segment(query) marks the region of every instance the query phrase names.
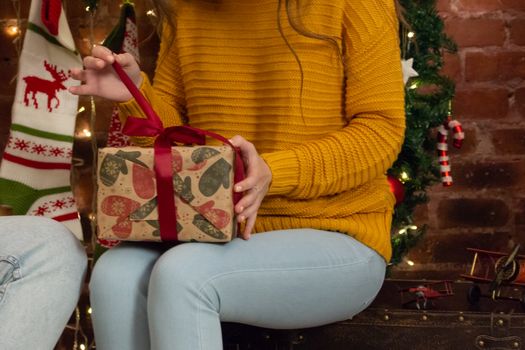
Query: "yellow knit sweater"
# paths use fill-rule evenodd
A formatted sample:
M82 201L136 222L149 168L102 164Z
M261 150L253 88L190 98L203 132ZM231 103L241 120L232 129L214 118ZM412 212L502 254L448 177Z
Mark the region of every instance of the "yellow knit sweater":
M177 2L177 28L174 40L167 39L168 31L164 31L155 77L152 86L145 76L141 89L161 117L166 128L186 120L193 126L217 132L229 138L238 133L253 143L272 171L273 179L267 196L261 205L255 227L256 232L290 228L313 228L347 233L374 249L388 261L391 257L390 228L394 200L384 174L398 155L404 136L404 91L402 79L398 38L398 27L393 0L299 0L299 19L308 31L335 37L343 51L343 63L334 46L324 41L305 37L294 31L289 23L283 0L279 7L279 0L193 0ZM143 115L134 100L121 104L121 116ZM301 100L301 73L297 60L280 33L279 25L302 65L304 79ZM136 143L143 145L152 144L150 139L136 139ZM290 15L298 16L294 0Z

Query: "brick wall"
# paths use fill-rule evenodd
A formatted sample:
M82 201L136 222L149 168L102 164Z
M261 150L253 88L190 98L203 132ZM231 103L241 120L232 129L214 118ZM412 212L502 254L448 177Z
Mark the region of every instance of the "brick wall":
M454 116L463 123L467 139L462 150L451 150L452 173L455 185L447 189L436 185L430 192L431 201L425 206L418 209L417 221L419 225L426 223L430 226L426 237L408 254L407 259L414 262L413 267L404 262L394 270L393 277L436 278L455 278L464 271L471 257L465 250L466 246L495 250L509 251L515 243L525 244L525 0L439 0L438 9L444 20L447 33L458 43L459 50L457 55L447 55L444 73L455 79L457 92L453 105Z
M468 246L507 251L516 242L525 243L525 81L525 0L440 0L438 7L445 20L447 30L459 45L459 55L447 55L444 72L457 81L457 95L453 106L455 115L463 124L467 138L461 150L451 150L454 186L446 189L438 185L431 190L431 202L417 210L417 225L429 224L428 234L406 257L414 262L414 266L403 263L394 270L393 277L455 278L470 260L464 249ZM7 82L15 75L18 60L12 40L3 29L9 20L16 17L11 1L0 1L0 75L5 81L0 87L0 153L4 146L10 122L10 112L15 86ZM93 190L90 177L91 148L88 141L76 140L74 154L85 161L85 165L74 168L75 194L86 226ZM136 0L140 34L142 66L151 75L159 43L154 35L148 39L154 28L145 13L148 8L142 0ZM88 53L89 19L82 1L64 1L72 31L80 51L84 54ZM118 1L101 0L94 22L94 41L101 41L117 21L119 12ZM97 109L95 133L99 144L103 144L111 110L111 103L96 100ZM89 124L89 112L79 114L77 129L81 130ZM27 18L30 0L21 0L22 17ZM81 98L81 104L88 107L89 99Z

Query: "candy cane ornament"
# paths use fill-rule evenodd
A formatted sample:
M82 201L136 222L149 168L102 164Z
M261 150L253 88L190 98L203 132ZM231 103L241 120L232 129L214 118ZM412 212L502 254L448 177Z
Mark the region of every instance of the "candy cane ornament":
M461 124L457 120L453 120L449 113L447 120L443 124L438 127L437 143L438 159L440 167L441 179L443 186L447 187L453 184L451 173L450 159L448 155L448 146L447 142L449 130L452 130L453 134L453 146L458 149L461 148L465 135Z

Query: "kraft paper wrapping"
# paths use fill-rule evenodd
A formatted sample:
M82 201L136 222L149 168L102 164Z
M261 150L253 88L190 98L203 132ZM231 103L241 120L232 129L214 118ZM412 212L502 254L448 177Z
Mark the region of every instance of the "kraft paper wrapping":
M228 146L189 146L172 147L174 193L177 216L178 241L226 242L235 237L236 225L233 201L233 168L235 152ZM162 241L159 230L155 173L154 172L154 148L131 147L117 148L107 147L99 150L99 159L97 173L97 222L99 238L111 240L138 241Z

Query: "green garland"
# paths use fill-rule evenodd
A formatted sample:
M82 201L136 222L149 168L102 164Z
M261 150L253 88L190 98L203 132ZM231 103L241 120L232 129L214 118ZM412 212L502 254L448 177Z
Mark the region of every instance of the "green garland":
M444 33L444 25L436 10L436 0L401 0L410 29L402 24L400 28L401 50L405 59L414 58L414 68L420 76L410 79L406 86L406 127L405 140L398 158L388 173L404 182L405 200L396 206L393 220L392 231L393 256L390 263L396 265L423 234L427 226L415 228L412 223L412 217L415 207L428 201L426 189L440 180L440 175L436 150L436 141L431 136L430 131L443 123L447 118L450 104L455 92L454 81L438 73L443 65L443 52L457 52L456 44ZM415 34L411 39L406 36L409 30Z

